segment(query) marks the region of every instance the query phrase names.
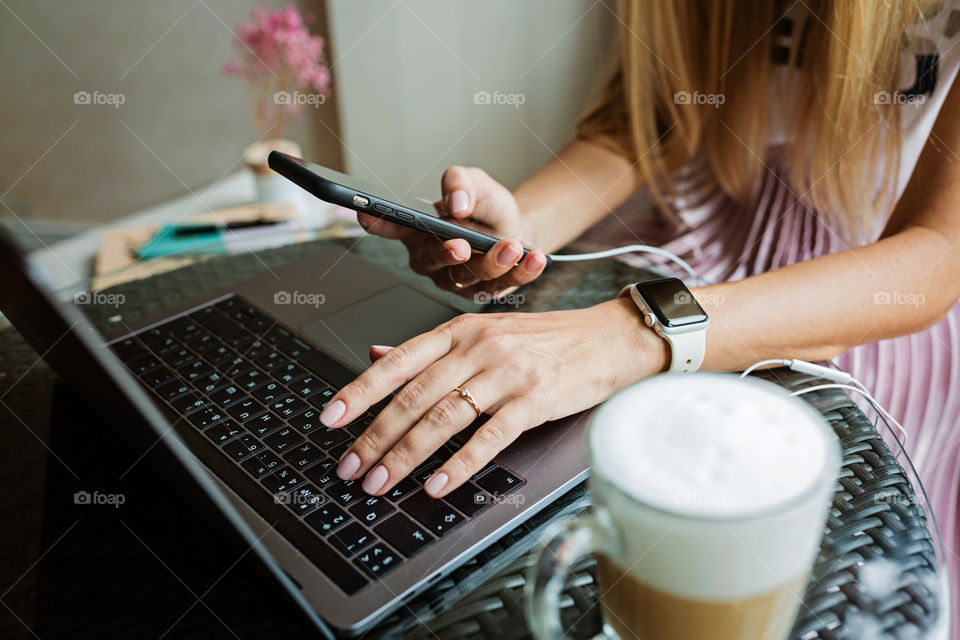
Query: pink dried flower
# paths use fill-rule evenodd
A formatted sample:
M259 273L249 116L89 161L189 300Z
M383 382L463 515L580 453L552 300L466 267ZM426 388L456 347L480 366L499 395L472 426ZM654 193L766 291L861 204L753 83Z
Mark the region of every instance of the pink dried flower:
M237 25L234 31L234 43L236 58L223 66L222 73L243 79L251 89L257 129L263 134L269 127L280 126L284 117L295 117L302 112L304 105L320 105L330 93L330 73L324 58L324 38L310 34L307 24L312 21L312 16L303 16L294 4L273 12L261 5L253 10L250 19Z

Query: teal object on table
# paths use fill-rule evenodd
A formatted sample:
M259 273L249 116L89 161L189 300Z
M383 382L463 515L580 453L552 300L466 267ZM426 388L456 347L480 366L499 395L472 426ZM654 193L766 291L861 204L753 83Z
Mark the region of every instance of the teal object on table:
M149 259L168 256L202 249L206 253L226 253L227 247L223 232L219 230L214 230L208 233L199 233L187 235L177 235L177 230L185 228L181 225L165 225L158 230L155 235L137 249L137 258L142 259Z

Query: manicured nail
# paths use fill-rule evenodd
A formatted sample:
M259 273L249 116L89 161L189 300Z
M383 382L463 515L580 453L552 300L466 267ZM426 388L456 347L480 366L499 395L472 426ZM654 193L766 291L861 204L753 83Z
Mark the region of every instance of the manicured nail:
M435 497L440 493L447 484L449 479L445 472L438 472L431 475L429 479L426 482L424 486L425 491Z
M459 213L464 211L467 209L469 202L469 197L467 192L463 190L455 190L449 196L449 205L450 213Z
M497 256L497 264L500 266L509 266L515 264L523 251L514 244L510 243L500 249Z
M383 487L388 478L388 472L385 466L381 465L377 465L365 478L362 484L362 488L366 493L373 494Z
M448 261L454 263L459 263L461 260L453 249L447 249L445 254Z
M538 255L531 253L528 257L524 262L524 266L525 270L529 273L534 273L539 270L542 265L541 259Z
M373 349L380 350L388 350L392 349L392 347L384 345L371 345Z
M348 480L354 475L361 465L361 461L355 452L349 452L343 459L338 466L336 472L337 476L343 480Z
M321 413L319 419L323 425L329 427L335 423L345 414L346 408L345 404L340 400L336 400L325 407Z

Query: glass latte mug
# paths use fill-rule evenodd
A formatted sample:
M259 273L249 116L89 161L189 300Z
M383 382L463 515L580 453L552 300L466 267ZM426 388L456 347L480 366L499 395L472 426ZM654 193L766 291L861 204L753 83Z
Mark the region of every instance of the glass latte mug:
M832 428L810 407L775 384L728 374L702 373L690 375L665 374L637 384L615 395L592 415L588 436L591 473L592 512L556 526L546 534L527 586L527 616L536 639L559 638L562 633L557 604L570 566L594 552L606 637L651 640L783 640L789 634L815 558L839 471L840 447Z

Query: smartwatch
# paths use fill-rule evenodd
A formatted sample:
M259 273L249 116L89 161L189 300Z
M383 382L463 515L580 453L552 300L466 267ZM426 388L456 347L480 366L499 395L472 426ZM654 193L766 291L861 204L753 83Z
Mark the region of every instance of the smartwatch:
M709 323L708 317L687 287L678 278L664 278L629 284L620 291L620 296L630 296L643 315L644 323L670 344L671 358L669 373L689 373L698 371L704 359L706 331Z

